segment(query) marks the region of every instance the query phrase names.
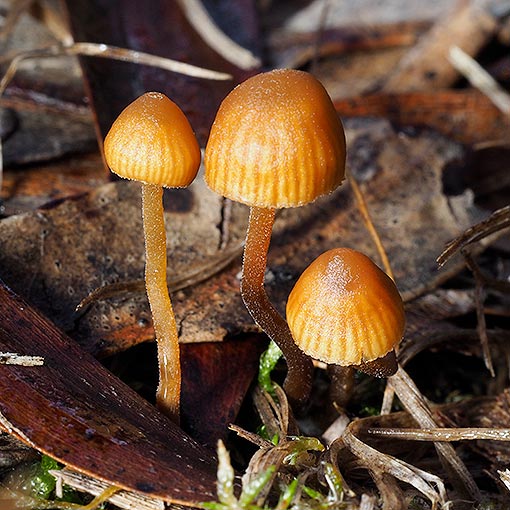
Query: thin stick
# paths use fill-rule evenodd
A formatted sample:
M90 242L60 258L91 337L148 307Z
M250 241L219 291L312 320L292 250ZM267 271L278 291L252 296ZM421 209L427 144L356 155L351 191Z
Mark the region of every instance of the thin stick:
M142 195L143 223L145 236L146 264L145 273L147 294L152 314L157 343L159 372L159 383L156 395L156 404L159 410L171 418L175 423L179 423L180 394L181 382L180 356L177 327L168 291L166 276L167 261L166 248L166 235L164 221L162 196L163 191L161 186L152 184L142 184Z
M477 326L477 330L480 340L484 362L492 377L495 377L495 373L494 369L489 345L489 341L484 311L483 307L485 298L484 294L484 280L478 266L471 255L466 249L462 249L461 251L464 256L467 266L473 274L475 281L475 296L476 304Z
M246 307L255 322L280 348L287 363L288 371L284 386L285 391L291 404L298 407L306 401L311 390L313 366L312 362L295 344L287 323L270 302L264 287L264 278L267 261L267 257L275 214L275 209L252 207L250 211L250 216L244 251L243 266L241 282L241 294Z
M449 62L464 76L465 76L472 85L477 88L491 100L497 108L499 108L505 115L510 115L510 95L494 80L490 74L486 71L470 56L457 46L452 46L449 51Z
M372 435L383 436L397 439L417 441L439 441L448 442L466 440L487 440L510 441L510 429L504 428L499 429L468 427L470 428L445 428L440 427L436 428L428 428L420 429L408 428L404 429L398 428L391 428L369 429L366 431Z
M437 426L430 409L424 398L408 374L400 367L396 374L388 379L404 407L422 428L436 428ZM446 443L439 442L435 442L434 445L441 461L446 470L449 474L452 482L460 492L473 499L479 501L481 497L479 490L472 476L451 445Z
M489 235L510 227L510 206L506 206L493 212L489 218L487 218L465 230L461 235L447 243L444 250L437 259L437 263L441 266L445 264L457 251L470 244L481 241Z
M1 96L17 71L20 63L24 60L34 58L44 58L66 56L88 56L105 58L155 67L197 78L216 80L229 80L233 78L230 74L215 71L151 54L104 44L85 42L66 44L58 44L19 53L9 56L10 63L0 82L0 96ZM3 57L0 61L5 61L7 57Z

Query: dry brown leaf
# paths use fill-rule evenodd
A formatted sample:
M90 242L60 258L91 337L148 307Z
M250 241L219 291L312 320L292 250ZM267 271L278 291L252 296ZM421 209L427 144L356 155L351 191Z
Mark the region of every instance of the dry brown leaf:
M150 315L144 294L123 294L93 305L75 323L74 308L90 292L106 283L139 280L143 277L143 242L139 207L140 201L138 184L117 182L100 187L89 195L63 202L56 206L0 220L0 277L42 310L46 315L96 353L114 352L140 341L153 338ZM443 194L442 171L455 163L461 173L464 154L462 147L431 131L397 132L385 120L350 119L345 122L348 141L350 170L364 192L369 210L387 251L401 292L407 300L432 289L463 267L461 260L438 271L435 260L443 245L484 215L473 203L469 192L453 197ZM363 225L348 185L344 184L339 190L307 207L283 210L277 218L269 255L269 269L265 283L271 298L282 311L293 282L309 262L328 249L339 246L353 247L378 260L375 248ZM189 190L169 191L167 197L167 222L169 245L169 271L175 275L203 265L243 239L248 209L234 203L230 212L225 201L208 190L200 178ZM172 297L183 342L220 340L227 335L256 329L239 296L239 263L233 263L226 270L202 283L176 292Z
M210 500L214 497L215 463L210 451L200 446L132 389L117 378L46 319L1 283L0 288L0 351L16 352L24 356L39 356L45 361L40 366L0 365L0 427L22 441L73 469L123 489L137 492L166 501L194 505L199 501Z
M133 281L143 279L144 249L140 207L140 189L138 184L122 181L101 186L94 192L36 212L10 217L0 223L3 250L0 255L1 273L6 282L29 299L61 328L73 331L76 305L92 291L108 283ZM215 257L220 261L222 252L231 257L232 246L239 246L244 234L244 225L222 225L224 203L221 198L206 189L204 182L200 180L187 190L166 190L165 203L167 214L169 257L169 272L173 278L198 270L204 266L211 272L210 263ZM78 335L92 352L115 350L123 345L109 346L107 341L101 345L101 339L124 339L124 348L134 342L152 338L149 314L143 289L133 294L119 293L113 301L96 303L79 320ZM237 217L242 217L244 210L237 213ZM225 250L220 249L226 243Z

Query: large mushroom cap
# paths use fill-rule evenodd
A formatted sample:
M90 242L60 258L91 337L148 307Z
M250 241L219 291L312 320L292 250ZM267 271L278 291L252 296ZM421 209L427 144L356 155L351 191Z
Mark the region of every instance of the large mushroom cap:
M275 208L301 206L333 190L344 180L345 162L345 136L341 122L325 89L313 76L305 72L294 70L276 70L254 76L236 87L222 102L212 127L205 154L206 182L216 192L233 200L254 206Z
M163 94L156 92L148 92L138 98L123 110L112 126L104 141L104 150L107 163L113 172L125 178L168 187L186 187L194 180L200 164L201 156L199 145L187 118L177 105Z
M287 319L295 341L304 352L314 358L330 364L336 364L345 366L358 365L381 358L394 349L403 337L405 322L404 306L400 295L392 279L388 276L366 256L359 252L348 248L338 248L323 253L304 271L291 292L287 305Z

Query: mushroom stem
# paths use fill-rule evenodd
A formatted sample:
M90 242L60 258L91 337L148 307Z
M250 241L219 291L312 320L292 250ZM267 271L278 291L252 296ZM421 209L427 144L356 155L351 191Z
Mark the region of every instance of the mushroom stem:
M355 386L355 375L356 369L352 366L344 366L333 364L327 366L328 374L330 378L329 396L330 400L340 408L345 409L349 403Z
M159 382L156 394L156 404L159 410L175 422L179 423L180 393L181 379L180 356L177 327L169 295L166 276L167 272L166 237L163 210L163 190L161 185L143 183L142 188L142 211L145 241L146 259L145 273L146 289L152 315L157 344L159 373Z
M264 208L252 206L250 210L250 215L244 251L241 284L241 294L246 307L255 322L280 348L287 363L288 371L284 384L284 388L290 403L295 407L300 407L306 402L311 390L313 366L312 361L296 346L287 323L270 302L264 287L264 279L267 262L267 256L275 215L275 210L271 208Z

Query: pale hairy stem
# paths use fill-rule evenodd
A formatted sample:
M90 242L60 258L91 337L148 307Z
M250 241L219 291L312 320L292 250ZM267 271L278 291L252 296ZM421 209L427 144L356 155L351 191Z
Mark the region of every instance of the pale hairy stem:
M287 323L269 300L264 287L264 278L267 261L267 257L275 214L275 209L252 207L250 211L250 216L244 251L243 266L241 285L241 294L246 307L255 322L280 348L287 363L288 370L284 385L284 388L291 405L299 407L307 400L311 390L313 367L312 361L295 344Z
M175 423L179 422L180 393L181 379L180 356L177 327L169 295L166 276L167 272L166 235L164 221L162 196L163 191L161 186L152 184L142 184L142 193L143 225L144 226L146 259L145 276L147 294L151 310L157 343L159 374L159 383L156 395L156 404L159 410L172 419Z

